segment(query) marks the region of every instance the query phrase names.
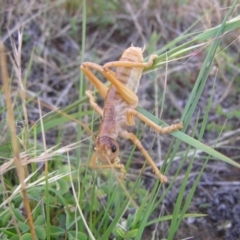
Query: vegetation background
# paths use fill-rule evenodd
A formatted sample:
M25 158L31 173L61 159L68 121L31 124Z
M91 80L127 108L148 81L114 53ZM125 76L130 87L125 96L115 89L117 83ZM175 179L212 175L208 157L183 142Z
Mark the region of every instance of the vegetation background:
M240 239L240 137L240 90L239 37L240 31L239 2L226 0L202 1L130 0L93 1L63 0L21 0L0 0L0 36L5 48L1 47L1 85L0 106L0 239L206 239ZM87 167L93 151L93 141L92 134L96 135L101 119L91 108L84 93L87 88L93 90L93 85L80 73L79 67L85 60L101 64L119 59L120 54L132 44L141 47L145 46L144 57L155 54L159 56L152 69L147 70L141 80L138 94L140 101L138 111L157 123L168 124L182 120L185 126L184 131L168 135L159 135L139 123L131 131L136 132L142 143L156 162L157 166L168 176L169 182L162 186L137 149L128 142L120 140L121 151L120 158L126 166L127 173L125 181L120 181L116 171L93 171ZM97 102L102 105L103 101L96 92Z

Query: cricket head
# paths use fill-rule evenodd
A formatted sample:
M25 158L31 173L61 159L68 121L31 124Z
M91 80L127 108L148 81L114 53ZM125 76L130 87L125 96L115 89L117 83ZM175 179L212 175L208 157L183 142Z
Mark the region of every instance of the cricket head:
M109 164L109 162L114 163L118 157L119 153L119 146L116 140L106 136L102 136L104 137L98 137L96 140L96 144L94 148L95 152L96 150L97 159L103 163Z

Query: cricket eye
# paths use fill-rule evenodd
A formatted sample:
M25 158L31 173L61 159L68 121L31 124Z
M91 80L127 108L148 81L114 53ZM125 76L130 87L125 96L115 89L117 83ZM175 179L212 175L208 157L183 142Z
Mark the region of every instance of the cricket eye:
M93 145L93 151L96 151L96 145Z
M112 153L116 152L117 149L115 145L113 144L112 143L111 148Z

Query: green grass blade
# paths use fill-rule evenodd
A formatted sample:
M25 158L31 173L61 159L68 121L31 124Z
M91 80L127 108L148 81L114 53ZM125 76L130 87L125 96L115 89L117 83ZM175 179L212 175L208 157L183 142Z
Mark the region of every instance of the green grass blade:
M85 62L84 61L85 51L86 35L86 31L87 13L87 9L86 0L83 0L82 7L83 7L82 12L82 36L81 55L81 63ZM83 73L84 72L80 71L80 75L79 92L79 100L83 98L84 94L84 88L85 84L84 83ZM82 126L79 125L78 127L77 136L77 141L79 141L81 140L82 132ZM78 162L78 166L80 165L81 157L81 148L79 148L78 150L77 148L76 157ZM81 105L79 105L78 110L79 113L81 113L83 109L82 110L83 106Z
M148 220L153 210L154 203L156 202L156 199L158 195L159 190L161 189L160 186L161 186L159 181L156 181L156 182L151 193L149 200L148 206L145 211L144 216L140 225L135 239L137 240L141 240L142 239L142 235L145 228Z
M176 138L204 152L212 156L239 168L240 168L240 164L239 164L226 156L222 154L210 147L191 137L184 133L180 131L170 133ZM147 111L139 107L138 106L137 110L144 115L157 124L159 124L163 126L169 126L161 120L160 120L153 115Z
M167 58L166 60L166 55L165 51L170 47L166 47L160 50L162 52L164 49L164 53L160 54L155 60L153 66L149 68L144 70L144 72L148 72L151 70L158 68L166 63L166 61L175 59L189 52L192 53L194 49L196 51L201 48L207 43L203 42L212 38L221 38L222 35L226 33L237 29L240 28L240 17L237 17L227 22L225 20L225 25L220 25L216 27L207 30L197 35L195 34L189 34L187 37L192 37L190 36L196 35L195 37L181 45L169 50L167 53ZM175 45L178 42L184 40L181 38L186 38L186 36L180 36L179 38L175 39L171 45ZM154 53L159 54L159 50ZM235 8L235 3L233 5ZM225 16L228 17L229 15ZM201 42L200 44L198 43Z
M118 210L115 217L104 233L104 234L101 239L103 240L108 239L109 239L110 234L114 231L113 230L119 221L120 219L123 215L126 209L130 202L130 199L127 197L123 203L121 205L120 209L118 209ZM138 179L135 183L132 189L131 190L130 196L134 196L133 195L139 185L139 180L141 179Z
M171 220L173 216L171 215L165 215L167 216L163 216L159 218L149 221L146 225L146 226L150 226L150 225L165 221ZM187 213L189 214L185 214L184 217L185 218L197 218L206 217L207 215L207 214L191 213ZM181 215L177 216L180 217L180 216Z
M176 224L176 229L179 229L179 226L184 217L192 199L198 184L199 184L200 179L207 164L210 156L208 154L208 156L203 165L195 181L183 206L180 216L177 221ZM212 104L212 100L214 92L215 82L214 83L211 95L209 100L206 109L200 132L198 138L199 141L201 141L206 128L209 112ZM195 153L194 153L190 163L192 166Z
M181 213L181 207L183 203L184 197L184 195L188 181L193 164L194 158L194 153L189 164L188 165L187 170L184 175L184 178L181 185L178 195L175 207L174 206L173 216L169 230L169 234L168 239L173 239L174 236L178 228L177 227L177 222L181 222L184 214ZM188 148L182 161L183 162L185 162L188 156L188 153L190 149L190 146L188 146ZM198 125L199 114L198 113L197 121L192 135L194 136ZM177 177L177 174L176 175Z

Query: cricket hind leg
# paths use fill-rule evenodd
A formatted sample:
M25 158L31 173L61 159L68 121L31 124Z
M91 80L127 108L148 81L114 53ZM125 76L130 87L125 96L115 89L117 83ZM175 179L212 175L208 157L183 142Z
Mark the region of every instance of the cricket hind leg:
M111 74L111 72L109 68L114 67L120 67L135 68L133 67L140 68L147 68L152 66L153 64L154 59L157 58L157 55L151 55L148 61L148 62L143 63L133 62L121 61L117 61L106 63L103 67L104 71L102 73L117 89L118 91L125 101L127 101L129 104L137 106L138 104L138 98L136 94L120 82L119 81L115 76Z
M139 139L132 133L127 132L122 130L120 133L120 135L124 138L131 140L138 148L141 152L143 156L144 156L148 163L150 165L154 172L156 176L160 179L161 183L166 183L167 181L167 177L160 172L152 158L150 156L142 145Z
M176 131L177 131L183 128L183 124L182 122L165 127L162 127L156 124L140 113L138 112L134 109L129 109L127 112L127 121L129 124L134 123L134 118L132 117L136 116L137 117L145 123L156 131L156 132L164 134L169 133Z
M137 105L138 101L138 99L137 95L128 88L126 86L116 79L115 75L116 74L109 69L106 70L105 68L97 64L89 62L85 62L80 67L83 72L88 78L91 82L98 90L103 97L104 98L106 97L108 89L91 71L90 68L98 71L110 82L117 88L121 96L129 103L135 105Z
M101 72L103 71L103 67L97 64L89 62L84 62L80 67L82 71L87 77L90 81L97 89L102 97L105 99L106 96L108 91L108 87L105 86L92 72L89 68L91 68Z
M151 55L148 61L149 62L138 63L140 62L135 62L119 61L115 61L107 63L103 66L104 70L107 69L111 68L112 67L122 67L135 68L133 67L140 68L148 68L152 66L153 64L154 59L155 59L159 56L154 54L152 55Z
M98 90L103 97L104 98L106 97L108 89L89 69L90 68L94 69L102 73L103 76L115 86L125 101L132 105L138 105L138 99L137 95L123 84L116 79L114 72L113 72L108 68L113 67L125 67L134 68L132 67L146 68L151 67L153 64L154 59L157 58L157 55L151 55L148 61L149 62L141 63L130 62L118 61L110 62L104 65L103 67L99 65L94 63L88 62L83 63L80 68L81 68L82 72L86 75L91 82Z

